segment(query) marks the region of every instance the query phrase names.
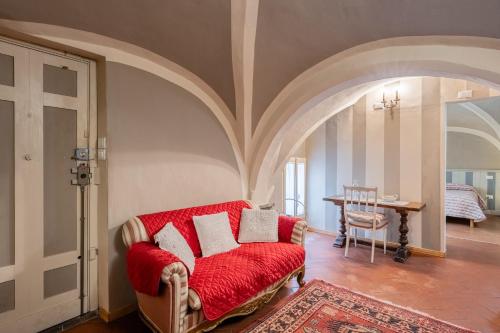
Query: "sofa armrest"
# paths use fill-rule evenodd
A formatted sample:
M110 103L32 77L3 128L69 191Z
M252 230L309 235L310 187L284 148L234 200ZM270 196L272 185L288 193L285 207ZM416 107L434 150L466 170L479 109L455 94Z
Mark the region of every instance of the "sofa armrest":
M140 242L132 245L129 250L127 256L127 270L129 279L133 287L136 291L154 296L158 295L160 284L160 280L164 281L168 281L172 275L177 274L187 277L187 271L183 263L174 255L167 251L161 249L149 242Z
M125 223L122 227L122 239L127 248L130 248L133 244L143 242L147 242L151 241L149 237L145 227L139 217L134 217Z
M128 275L133 287L136 291L138 296L138 301L141 311L148 321L161 331L166 332L182 332L184 325L184 319L186 315L188 307L188 273L184 264L174 255L148 242L134 243L128 251L127 260L127 267ZM160 281L165 284L160 289Z
M278 233L280 242L285 242L292 243L304 246L305 234L307 230L307 225L306 221L299 218L293 217L289 217L284 215L280 215L278 222Z

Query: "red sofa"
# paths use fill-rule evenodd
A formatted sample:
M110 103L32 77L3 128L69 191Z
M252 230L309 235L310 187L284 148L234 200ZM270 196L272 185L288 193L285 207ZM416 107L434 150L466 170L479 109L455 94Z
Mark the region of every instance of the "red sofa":
M297 277L299 284L303 286L305 252L303 246L307 224L302 219L279 216L279 243L257 243L243 244L238 248L225 253L203 258L191 216L228 212L233 235L238 238L240 218L242 209L252 207L251 202L242 200L211 205L188 208L138 216L128 221L122 228L123 240L128 247L127 262L128 275L137 296L140 313L143 319L156 330L162 332L189 332L206 331L214 328L226 318L252 313L261 305L269 301L276 292L293 277ZM189 244L196 258L195 268L191 275L177 257L166 251L159 249L153 242L154 235L168 222L172 222Z

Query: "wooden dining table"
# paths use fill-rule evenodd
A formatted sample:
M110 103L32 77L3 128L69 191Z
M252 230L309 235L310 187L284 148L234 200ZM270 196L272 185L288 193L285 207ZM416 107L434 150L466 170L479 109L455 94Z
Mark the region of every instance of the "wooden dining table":
M379 199L377 202L377 207L391 209L395 210L400 216L400 222L399 231L400 235L399 240L399 246L396 251L394 258L394 261L403 263L409 258L409 251L407 247L408 241L407 235L409 231L408 224L408 212L420 212L426 205L425 203L417 202L409 202L397 201L393 202L383 201ZM324 201L331 202L341 208L341 215L339 220L340 224L339 231L333 246L341 248L345 246L346 240L346 231L344 213L344 197L341 195L332 196L323 198ZM367 204L372 207L375 203L372 201Z

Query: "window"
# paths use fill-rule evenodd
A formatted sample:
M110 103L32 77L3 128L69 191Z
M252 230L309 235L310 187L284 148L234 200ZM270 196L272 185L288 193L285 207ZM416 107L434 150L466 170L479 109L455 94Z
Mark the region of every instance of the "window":
M305 216L305 194L306 162L304 158L291 158L285 167L284 176L284 200L285 214L292 216Z

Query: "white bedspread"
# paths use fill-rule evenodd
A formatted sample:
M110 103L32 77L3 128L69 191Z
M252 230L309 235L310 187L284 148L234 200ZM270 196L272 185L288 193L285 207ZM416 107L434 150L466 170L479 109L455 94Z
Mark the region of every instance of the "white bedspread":
M454 184L447 184L445 199L445 208L446 216L462 218L473 220L476 222L484 221L486 217L483 212L485 208L485 202L474 187L468 185Z

